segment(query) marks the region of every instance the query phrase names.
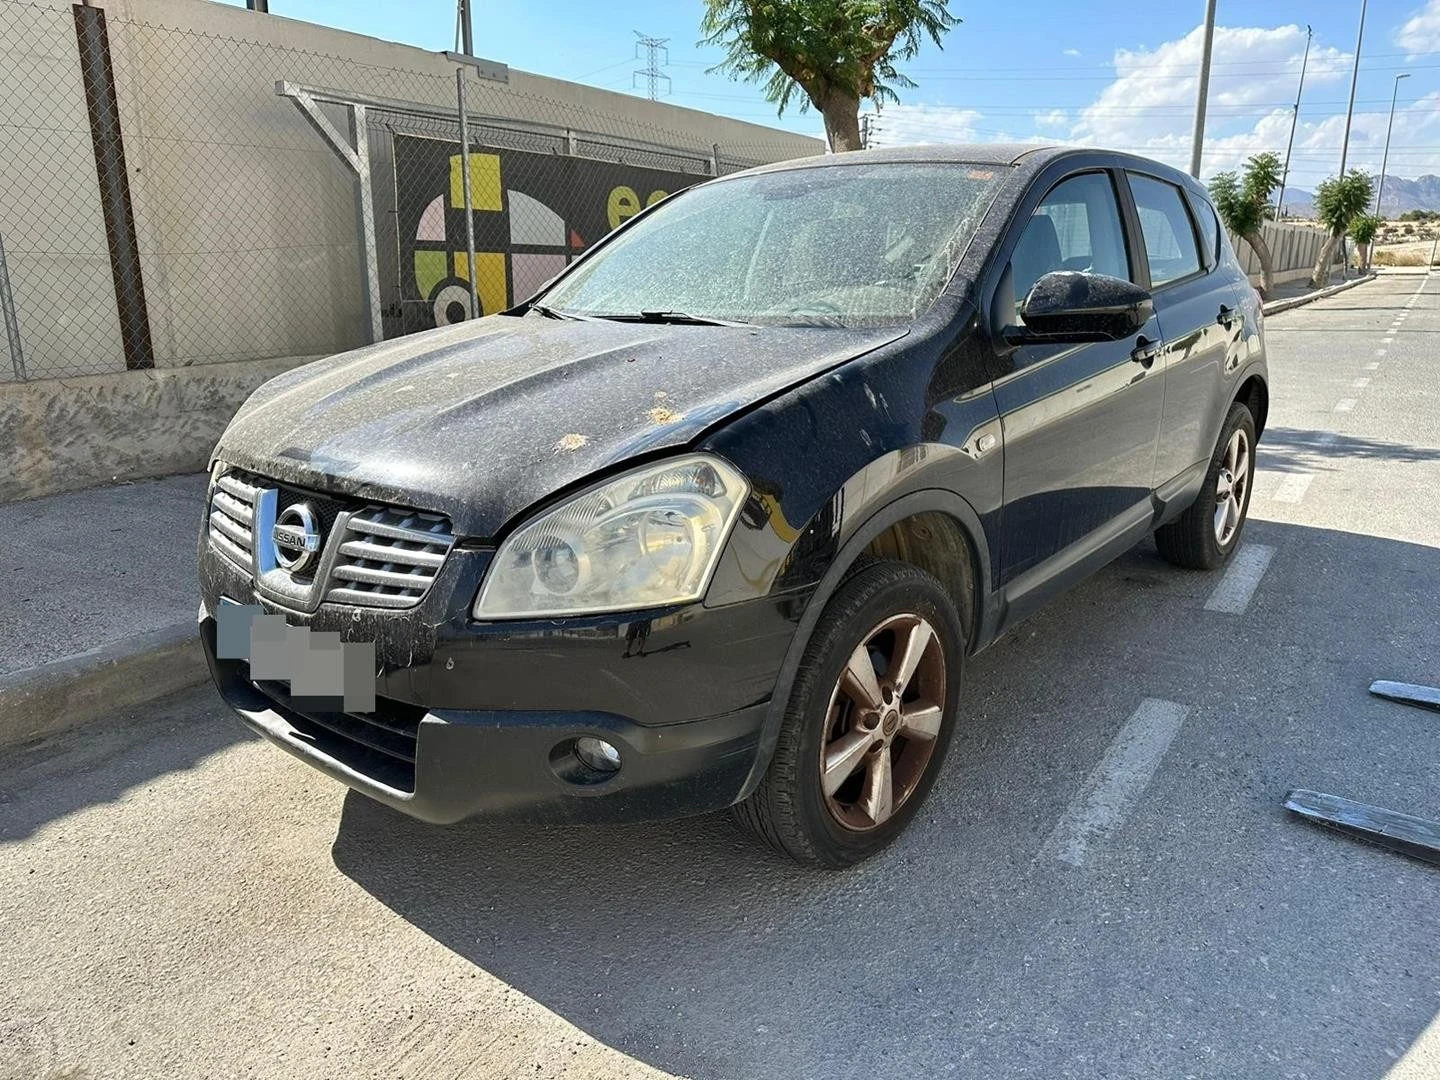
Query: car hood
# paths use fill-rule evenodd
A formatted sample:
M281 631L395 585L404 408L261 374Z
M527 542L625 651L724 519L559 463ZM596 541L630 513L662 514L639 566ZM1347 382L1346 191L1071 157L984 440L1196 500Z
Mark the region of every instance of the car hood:
M459 535L491 538L515 514L558 490L631 457L686 444L719 420L907 333L904 327L864 330L821 328L717 327L494 316L337 355L287 372L260 387L237 413L216 447L216 459L286 483L447 514Z

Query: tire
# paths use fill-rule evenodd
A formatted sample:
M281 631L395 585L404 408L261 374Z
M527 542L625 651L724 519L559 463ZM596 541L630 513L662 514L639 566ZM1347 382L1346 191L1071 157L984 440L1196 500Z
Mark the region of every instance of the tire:
M741 825L779 852L805 864L827 868L848 867L882 850L901 832L923 802L941 766L953 732L963 670L966 638L953 602L935 579L912 564L874 559L852 573L827 604L806 646L769 767L756 792L732 810ZM822 781L822 742L831 756L830 788L845 774L846 779L830 792ZM903 665L913 672L895 695L891 664ZM916 663L905 664L907 646L917 654ZM868 665L871 677L866 688L861 665ZM891 801L884 800L887 776Z
M1230 409L1200 491L1194 502L1180 517L1154 532L1156 543L1162 557L1176 566L1192 569L1214 570L1224 565L1239 545L1246 519L1253 486L1256 439L1255 422L1247 406L1237 402ZM1219 515L1222 494L1227 490L1233 493L1237 484L1242 486L1223 529ZM1232 447L1239 440L1244 457L1243 468L1232 476ZM1228 488L1222 474L1229 479Z

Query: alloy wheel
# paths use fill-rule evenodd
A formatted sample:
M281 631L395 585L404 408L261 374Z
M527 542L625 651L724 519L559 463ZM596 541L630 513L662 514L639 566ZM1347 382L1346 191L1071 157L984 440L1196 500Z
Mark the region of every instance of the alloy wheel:
M873 629L852 653L831 694L819 762L821 788L828 811L846 829L865 831L877 828L893 816L918 787L926 771L940 733L946 696L946 661L939 636L926 618L913 612L889 617Z
M1217 479L1214 519L1214 527L1217 544L1223 549L1232 540L1242 521L1250 476L1250 452L1248 438L1243 428L1237 428L1228 443Z

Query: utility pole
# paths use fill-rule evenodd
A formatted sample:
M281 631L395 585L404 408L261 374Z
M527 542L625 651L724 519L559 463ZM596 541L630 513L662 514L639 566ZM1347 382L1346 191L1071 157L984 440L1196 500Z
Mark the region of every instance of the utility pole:
M666 94L670 92L670 77L660 70L661 66L668 66L668 39L650 37L635 31L637 39L635 56L639 59L642 46L646 51L646 67L635 71L632 78L632 87L635 79L644 76L647 80L648 94L649 100L657 100L659 96L659 83L664 80ZM660 59L662 53L664 58Z
M1284 217L1285 187L1298 120L1298 115L1308 63L1308 56L1313 36L1313 29L1307 24L1307 36L1295 106L1292 115L1292 124L1288 141L1277 204L1277 219Z
M1345 125L1339 174L1339 179L1343 180L1348 157L1348 144L1351 131L1356 90L1363 39L1363 33L1368 0L1361 0L1361 8L1351 85ZM1342 265L1342 279L1348 277L1348 248L1345 237L1341 236Z
M468 56L473 56L473 33L471 4L470 0L458 0L457 7L457 49Z
M1203 147L1206 111L1216 13L1216 0L1207 0L1204 27L1202 54L1196 103L1195 121L1190 169L1191 175L1198 179L1200 175Z
M1383 194L1388 157L1399 83L1403 79L1409 77L1409 73L1402 73L1395 76L1391 107L1387 127L1387 132L1381 170L1376 197L1375 212L1377 216L1382 216L1381 207L1381 201Z

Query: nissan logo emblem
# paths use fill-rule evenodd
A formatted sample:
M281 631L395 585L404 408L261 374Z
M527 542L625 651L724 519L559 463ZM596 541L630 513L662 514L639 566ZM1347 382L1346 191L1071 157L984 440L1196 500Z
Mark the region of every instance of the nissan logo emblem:
M308 568L315 559L321 545L321 535L315 515L307 503L291 504L279 513L271 534L277 563L291 574L299 573Z

